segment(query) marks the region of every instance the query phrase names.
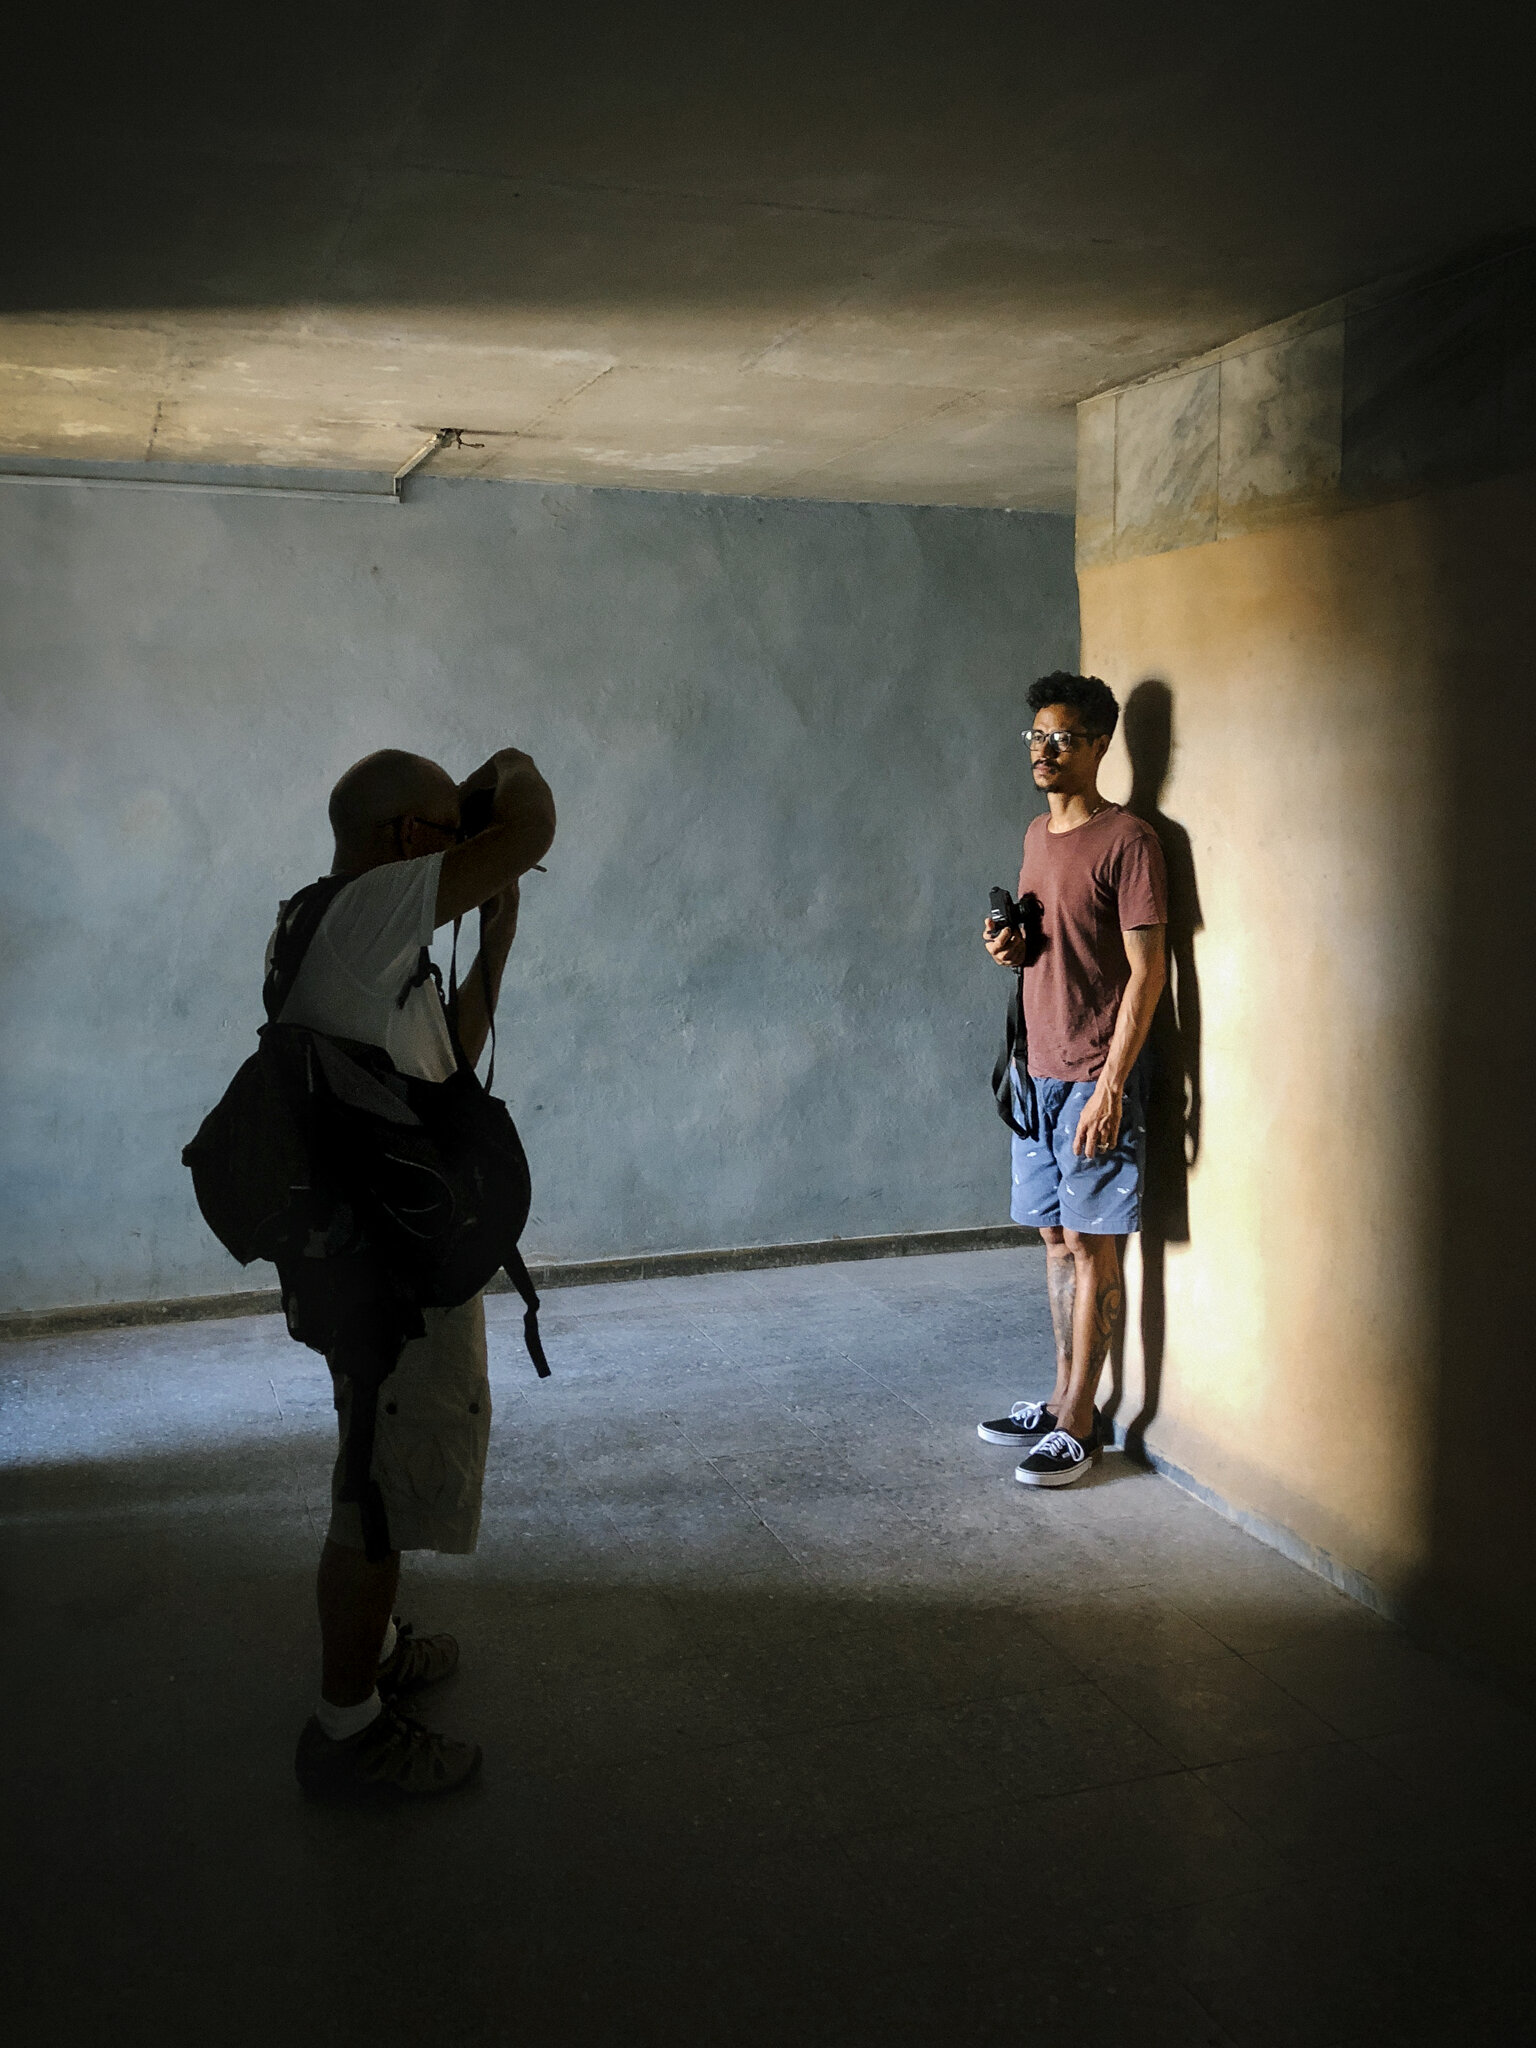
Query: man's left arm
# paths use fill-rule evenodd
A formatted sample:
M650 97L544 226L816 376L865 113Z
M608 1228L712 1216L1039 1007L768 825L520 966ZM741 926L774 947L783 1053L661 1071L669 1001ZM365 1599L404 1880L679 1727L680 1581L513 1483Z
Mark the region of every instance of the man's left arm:
M486 1044L499 995L503 971L516 932L520 899L519 884L514 881L488 906L480 949L458 989L454 1021L459 1041L471 1066L477 1065Z
M1157 924L1125 930L1122 935L1131 975L1120 1003L1109 1052L1092 1094L1081 1115L1073 1141L1074 1153L1090 1159L1113 1148L1119 1137L1125 1085L1150 1030L1156 1008L1166 982L1165 925Z

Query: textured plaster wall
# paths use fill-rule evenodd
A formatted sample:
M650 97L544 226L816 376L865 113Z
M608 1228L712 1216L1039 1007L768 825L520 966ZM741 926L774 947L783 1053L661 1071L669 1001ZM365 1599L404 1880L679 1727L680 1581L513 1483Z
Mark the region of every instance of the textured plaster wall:
M1175 751L1161 811L1189 832L1205 927L1195 944L1203 1018L1201 1147L1190 1179L1187 1241L1166 1246L1129 1337L1124 1421L1143 1411L1148 1443L1238 1506L1281 1524L1412 1607L1419 1605L1529 1682L1535 1680L1536 1532L1528 1478L1502 1424L1530 1401L1529 1253L1536 1227L1529 1023L1536 986L1536 870L1529 825L1536 722L1530 686L1536 479L1527 474L1291 523L1241 538L1082 569L1083 661L1123 693L1152 678L1172 692ZM1166 1290L1166 1334L1158 1334L1159 1275Z
M499 1073L535 1167L534 1253L561 1258L964 1225L1006 1218L1006 1158L986 1086L1003 989L976 941L988 885L1013 873L1024 809L1018 684L1077 653L1071 521L1046 515L802 504L429 481L405 508L9 485L0 490L4 661L4 1307L152 1298L270 1284L270 1268L237 1269L200 1224L178 1150L254 1041L261 950L279 897L329 865L324 797L340 769L378 744L415 747L464 772L499 743L527 745L551 775L563 818L548 877L532 876L504 999Z

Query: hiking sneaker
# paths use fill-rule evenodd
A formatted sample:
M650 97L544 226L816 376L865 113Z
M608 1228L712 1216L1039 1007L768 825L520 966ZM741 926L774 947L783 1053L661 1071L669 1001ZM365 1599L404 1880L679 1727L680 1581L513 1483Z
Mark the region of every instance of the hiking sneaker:
M457 1638L445 1633L417 1637L411 1624L396 1619L397 1642L389 1658L379 1667L376 1682L381 1698L386 1702L423 1689L451 1675L458 1667L460 1653Z
M1015 1477L1019 1483L1033 1486L1058 1487L1072 1484L1086 1476L1102 1455L1102 1445L1097 1422L1089 1438L1082 1441L1065 1430L1057 1428L1042 1436L1033 1450L1017 1467Z
M452 1791L470 1782L479 1772L483 1756L479 1745L447 1738L423 1726L394 1705L390 1704L360 1734L340 1742L330 1739L313 1716L301 1732L295 1756L295 1772L302 1790L312 1798L345 1799L377 1795L428 1796Z
M977 1433L983 1440L991 1443L1016 1446L1031 1442L1056 1428L1056 1415L1043 1403L1024 1399L1013 1404L1008 1416L992 1421L977 1423Z

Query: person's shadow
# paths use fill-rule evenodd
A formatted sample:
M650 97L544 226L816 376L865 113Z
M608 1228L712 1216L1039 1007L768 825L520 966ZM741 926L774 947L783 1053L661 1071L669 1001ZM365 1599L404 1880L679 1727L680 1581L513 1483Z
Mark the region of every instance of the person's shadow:
M1158 1410L1166 1333L1166 1247L1189 1242L1188 1176L1198 1157L1201 1139L1201 1016L1194 941L1202 923L1194 861L1188 831L1160 809L1173 751L1173 693L1164 682L1146 679L1133 690L1123 709L1124 734L1134 776L1128 808L1153 827L1162 848L1168 875L1167 982L1148 1040L1147 1152L1142 1204L1140 1325L1144 1366L1143 1398L1138 1412L1122 1425L1127 1453L1145 1459L1145 1435ZM1122 1342L1116 1340L1112 1386L1104 1411L1115 1424L1125 1397Z

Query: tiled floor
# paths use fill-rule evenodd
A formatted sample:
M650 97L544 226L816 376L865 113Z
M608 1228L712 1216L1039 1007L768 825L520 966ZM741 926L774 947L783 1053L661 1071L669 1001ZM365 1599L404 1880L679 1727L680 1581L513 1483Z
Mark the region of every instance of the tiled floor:
M489 1302L497 1415L483 1544L473 1560L422 1559L409 1573L407 1612L462 1634L465 1668L430 1711L487 1746L482 1784L457 1800L391 1815L311 1809L292 1785L289 1753L314 1685L309 1593L333 1429L324 1369L267 1318L36 1342L1 1352L8 1606L6 2033L18 2044L543 2044L1060 2043L1265 2048L1530 2039L1529 1862L1536 1742L1521 1716L1160 1480L1112 1456L1087 1486L1029 1494L973 1424L1048 1379L1040 1253L990 1253L573 1290L548 1298L552 1383L532 1379L509 1296Z

